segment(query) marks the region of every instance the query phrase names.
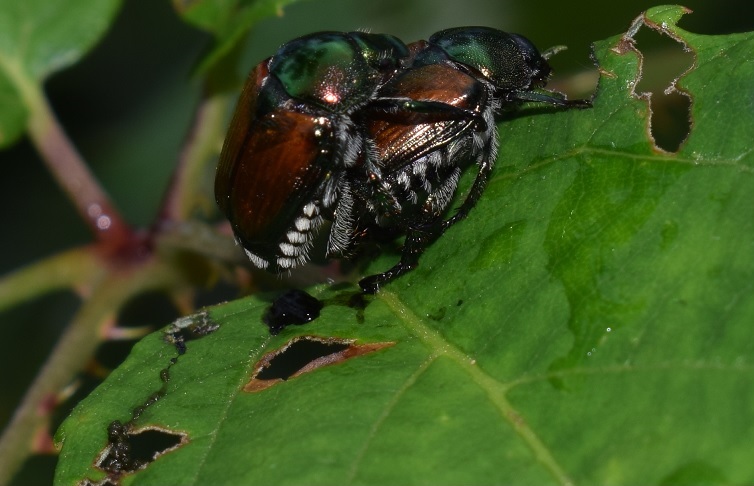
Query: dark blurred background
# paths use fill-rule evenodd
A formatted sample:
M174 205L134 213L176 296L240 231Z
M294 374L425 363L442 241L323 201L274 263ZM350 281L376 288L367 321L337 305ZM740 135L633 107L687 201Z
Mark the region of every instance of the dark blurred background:
M167 1L126 0L116 22L101 43L80 63L56 75L47 83L47 93L66 130L129 221L136 226L148 225L158 205L198 98L199 85L191 76L192 67L211 43L210 37L180 22ZM383 0L375 3L356 0L308 0L286 8L284 16L266 20L252 33L244 58L247 69L273 53L282 42L312 31L366 29L394 34L407 42L423 38L440 29L463 25L486 25L526 35L540 48L565 43L570 49L551 60L558 75L571 75L594 70L589 57L589 43L624 32L634 18L657 1L608 2L587 0L530 2L495 0ZM0 239L0 275L60 251L92 240L88 232L45 169L28 142L24 140L0 154L0 201L4 237ZM0 314L0 416L0 428L4 427L23 393L79 303L71 293L59 293ZM688 1L685 5L695 11L679 24L688 31L706 34L721 34L754 30L752 4L743 0ZM650 34L639 36L639 47L651 58L661 59L645 89L662 91L672 76L679 74L690 61L666 62L669 57L681 55L678 45ZM137 324L163 325L172 317L170 307L142 298L124 319ZM661 66L670 66L678 72L665 72Z

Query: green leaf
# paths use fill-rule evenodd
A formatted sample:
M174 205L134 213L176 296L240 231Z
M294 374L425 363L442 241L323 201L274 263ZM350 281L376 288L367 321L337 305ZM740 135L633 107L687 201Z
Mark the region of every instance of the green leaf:
M49 75L78 61L101 37L110 25L120 5L120 0L58 0L54 1L32 0L0 0L0 147L12 144L24 131L32 95Z
M648 137L648 101L633 95L641 61L628 36L606 39L594 47L603 74L593 109L553 113L538 112L501 124L500 158L487 191L468 219L454 226L425 253L417 270L384 287L362 311L343 305L353 290L318 287L311 291L326 303L319 319L271 337L261 319L270 300L258 296L210 308L209 316L220 328L186 344L184 355L159 332L140 342L124 365L73 412L56 435L62 449L56 484L73 485L85 478L102 479L105 473L91 466L108 443L107 424L130 421L132 411L160 389L159 398L143 410L131 429L159 427L186 440L133 475L131 484L684 484L742 484L754 481L754 408L754 343L749 335L754 316L754 219L754 157L751 151L754 38L749 34L710 37L687 33L674 25L682 11L678 6L650 10L634 27L646 25L683 40L696 56L696 64L677 85L692 97L692 133L677 155L657 150ZM296 337L312 336L321 341L345 340L348 351L372 342L377 348L307 372L261 389L251 376L275 352L292 358ZM383 255L368 270L382 271L396 261L396 255ZM164 386L159 373L177 356ZM209 332L205 316L193 318Z
M198 72L205 73L211 70L228 56L232 56L239 49L250 29L258 22L274 15L281 16L284 7L299 0L173 0L174 7L178 13L186 22L210 33L216 37L216 44L198 67Z

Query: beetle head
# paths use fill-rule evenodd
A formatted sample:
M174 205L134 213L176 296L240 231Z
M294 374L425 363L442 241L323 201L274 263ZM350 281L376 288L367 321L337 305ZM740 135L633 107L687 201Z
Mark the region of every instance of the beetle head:
M512 34L486 27L460 27L440 31L430 37L429 43L444 52L449 60L458 63L472 70L495 87L497 91L504 93L525 90L543 86L546 82L551 70L546 60L529 40L519 34ZM430 56L438 56L436 52Z

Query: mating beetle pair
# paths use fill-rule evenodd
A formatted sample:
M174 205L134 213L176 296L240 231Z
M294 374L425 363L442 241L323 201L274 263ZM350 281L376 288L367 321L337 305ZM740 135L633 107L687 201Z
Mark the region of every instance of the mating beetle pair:
M283 45L278 52L252 70L239 101L220 158L215 185L216 201L231 223L235 236L255 266L279 272L307 262L315 235L325 220L331 221L326 254L343 256L370 233L407 234L400 262L386 272L363 279L359 284L365 292L375 292L380 285L414 268L423 249L469 212L482 194L497 156L498 137L494 117L524 101L537 101L565 107L589 107L587 100L569 100L541 91L551 71L546 59L525 37L481 26L442 30L426 40L406 45L393 36L355 32L348 33L326 32L301 37ZM462 170L474 163L478 176L457 212L447 220L442 218L455 193Z

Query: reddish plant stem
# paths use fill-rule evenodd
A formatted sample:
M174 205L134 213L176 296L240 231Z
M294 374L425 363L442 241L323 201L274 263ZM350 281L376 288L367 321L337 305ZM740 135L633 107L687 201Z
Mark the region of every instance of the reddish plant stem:
M133 236L132 231L92 173L83 159L64 132L42 93L38 93L30 104L30 115L28 129L29 136L53 176L74 204L78 212L90 228L99 242L108 247L119 247Z
M177 222L184 222L189 219L202 203L207 207L205 212L209 213L214 207L214 202L202 198L207 191L201 188L206 184L207 172L206 164L213 159L219 151L224 133L226 113L229 95L215 95L202 97L194 116L192 124L161 206L156 223L157 227Z
M91 297L85 301L47 359L40 372L30 386L10 422L0 437L0 485L7 484L33 450L34 440L49 427L50 416L43 405L67 385L77 372L83 368L101 342L108 326L113 323L118 310L131 298L142 293L155 290L166 291L184 282L184 275L177 269L152 258L125 271L114 272L98 281Z

